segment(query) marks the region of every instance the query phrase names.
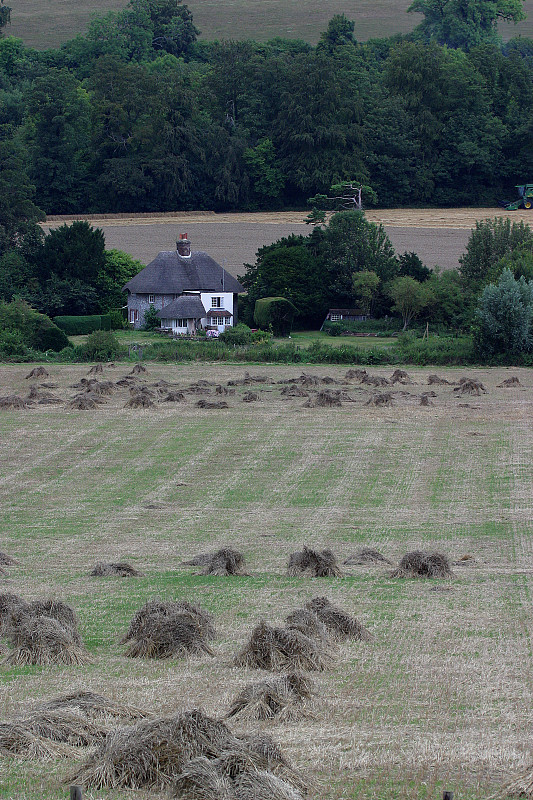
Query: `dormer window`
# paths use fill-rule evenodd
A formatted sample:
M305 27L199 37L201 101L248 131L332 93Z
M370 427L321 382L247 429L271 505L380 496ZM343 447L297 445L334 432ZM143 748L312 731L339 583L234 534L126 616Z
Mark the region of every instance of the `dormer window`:
M155 302L155 295L153 294L149 294L148 296L148 300L149 304L154 304Z
M211 300L211 307L214 308L221 308L222 306L222 298L220 297L212 297Z

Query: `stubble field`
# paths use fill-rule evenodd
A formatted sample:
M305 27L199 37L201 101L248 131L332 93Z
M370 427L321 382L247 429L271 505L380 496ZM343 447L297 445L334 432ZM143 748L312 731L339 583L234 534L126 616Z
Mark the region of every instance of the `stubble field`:
M1 721L29 710L34 702L76 689L88 689L162 713L200 706L210 715L222 716L238 689L265 674L232 666L232 659L260 618L281 625L286 613L323 594L353 614L372 632L372 641L342 644L333 668L317 675L321 699L316 718L302 723L233 725L234 730L267 730L280 741L287 756L316 783L315 799L437 798L444 787L467 799L490 797L508 778L531 763L533 660L531 651L533 378L529 370L470 370L488 391L477 397L459 396L452 385L427 386L428 370L408 370L415 384L392 387L394 405L381 408L364 405L373 392L353 379L337 386L355 400L336 408L305 408L305 398L283 399L279 382L302 374L296 365L250 368L270 379L253 387L261 401L243 404L244 385L225 398L230 408L213 410L196 408L197 395L186 393L186 403L158 403L150 409L124 409L129 392L121 387L96 411L77 411L59 405L0 411L0 464L1 549L20 560L1 580L3 592L15 592L27 599L58 597L76 608L83 639L95 661L87 667L0 667ZM193 600L214 613L219 633L214 656L160 662L126 658L119 642L135 610L150 598ZM455 578L439 582L390 579L384 566L346 566L344 579L288 578L285 573L288 555L303 546L330 547L341 561L363 546L373 546L395 563L410 549L440 550L454 562L467 554L473 558L454 568ZM66 791L59 782L73 771L67 758L45 763L5 757L0 760L0 797L54 800ZM150 365L138 382L148 385L164 379L184 389L201 379L224 386L244 376L244 368L228 365ZM246 554L248 577L205 577L181 561L227 544ZM51 367L52 392L66 401L77 392L71 386L87 375L87 365ZM92 578L88 574L96 561L126 560L145 573L141 578ZM27 394L29 366L0 366L0 394ZM87 798L149 797L146 791L88 790ZM322 366L306 371L344 381L345 367ZM103 379L116 382L130 367L105 367ZM511 374L519 376L522 387L497 388ZM419 406L420 394L434 388L433 406ZM459 380L465 370L440 370L449 381ZM388 377L393 369L370 371Z
M43 225L45 231L76 219L85 219L104 231L107 247L121 249L147 264L162 250L174 249L178 232L188 232L194 250L204 250L236 277L245 273L244 264L255 264L257 249L292 234L308 236L311 228L302 221L306 212L275 212L226 214L209 212L177 212L165 214L50 216ZM415 252L430 269L438 266L443 269L457 268L472 229L477 220L506 216L515 221L532 222L531 212L523 211L512 212L491 208L458 208L454 209L391 209L366 211L366 217L372 222L383 224L397 253Z

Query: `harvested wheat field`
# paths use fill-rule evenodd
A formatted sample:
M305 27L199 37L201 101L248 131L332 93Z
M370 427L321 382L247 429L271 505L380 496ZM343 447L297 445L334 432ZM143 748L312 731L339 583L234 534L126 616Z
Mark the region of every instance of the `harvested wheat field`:
M227 364L145 364L146 371L131 375L131 364L117 364L98 375L98 384L113 383L103 395L85 382L89 365L46 365L58 403L42 404L36 399L0 409L0 551L15 559L0 577L0 723L7 743L0 760L2 794L24 800L58 800L72 775L104 774L108 766L84 744L50 743L36 725L20 727L54 698L105 696L110 707L134 708L154 719L170 719L199 709L212 720L222 720L240 697L270 704L271 695L293 703L281 681L296 668L313 687L312 713L268 715L255 708L226 720L233 737L273 736L287 762L310 782L309 797L318 800L430 800L449 788L462 800L482 800L520 782L533 762L533 660L531 642L533 619L533 372L523 369L443 369L432 383L431 406L419 405L434 369L407 368L410 383L361 382L362 375L334 365L307 366L275 365L245 368ZM13 623L32 602L60 601L73 610L81 643L65 642L70 658L25 658L23 636L13 639ZM207 757L194 750L170 764L164 778L172 796L193 796L202 780L234 790L217 751ZM390 579L391 571L409 553L443 554L453 573L442 579ZM344 577L286 575L290 556L304 546L317 553L332 551ZM187 563L200 555L231 551L242 554L245 566L235 574L216 574ZM1 396L28 398L30 365L0 365ZM315 606L360 627L361 636L338 635L327 629L329 617L312 625ZM268 672L244 656L260 622L269 651ZM200 646L182 647L160 615L173 609L188 638L203 630ZM139 634L147 611L157 611L161 653ZM118 800L133 796L117 778L101 795L87 777L87 796ZM140 574L130 579L90 574L96 564L126 564ZM39 632L54 627L50 603L39 603L32 624ZM341 405L306 404L333 380ZM107 731L132 724L103 709L101 723ZM227 408L197 407L199 396L214 404L228 385ZM455 391L463 377L485 388L472 394ZM125 407L131 395L148 396L152 406ZM367 375L390 380L393 369L367 367ZM262 402L242 402L254 379ZM278 645L298 649L298 659L280 659ZM265 769L253 765L241 780L253 783ZM390 393L393 404L367 405L369 398ZM147 783L134 794L140 800L158 796ZM94 399L87 409L72 402L80 392ZM166 402L169 392L180 393L180 402ZM287 797L304 790L281 787ZM287 387L304 387L304 392L286 393ZM76 704L67 713L86 715ZM264 749L277 748L270 740L262 739ZM148 737L146 759L154 757ZM264 778L273 787L277 773Z
M295 212L217 213L207 211L199 212L148 213L129 215L122 214L63 216L50 216L42 227L47 231L74 219L86 219L104 231L107 247L122 249L147 264L162 250L174 249L178 232L188 231L193 249L206 251L234 276L243 275L245 263L253 264L259 248L292 234L308 236L311 228L303 222L307 211ZM438 265L444 269L457 268L460 256L464 253L470 233L477 220L505 216L514 221L531 222L530 212L523 210L509 212L496 208L452 208L448 209L391 209L369 210L365 212L369 221L383 224L397 253L415 251L430 268Z

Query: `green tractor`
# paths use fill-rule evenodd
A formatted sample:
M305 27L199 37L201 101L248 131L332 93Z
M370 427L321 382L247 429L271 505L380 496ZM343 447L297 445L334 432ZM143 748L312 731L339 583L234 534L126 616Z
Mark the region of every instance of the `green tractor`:
M520 196L516 201L506 202L508 201L501 201L500 204L505 210L509 211L518 210L520 207L528 210L533 208L533 182L532 184L518 185L516 187Z

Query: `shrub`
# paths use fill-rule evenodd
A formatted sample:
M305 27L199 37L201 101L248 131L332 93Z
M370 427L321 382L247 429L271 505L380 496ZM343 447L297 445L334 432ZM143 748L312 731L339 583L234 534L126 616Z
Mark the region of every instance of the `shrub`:
M517 355L532 348L531 332L531 325L533 318L533 283L526 281L523 276L517 281L509 269L504 269L498 283L486 286L481 295L475 316L474 339L477 351L483 356L490 357L499 354Z
M64 331L68 335L82 335L89 334L97 330L111 330L113 327L111 315L106 315L67 316L60 316L54 317L54 323ZM122 318L119 326L122 327Z
M219 340L229 345L246 345L263 341L271 338L271 334L261 330L254 331L245 324L241 323L235 326L227 328L224 332L220 334Z
M58 351L69 344L66 335L47 316L36 311L23 300L16 300L10 303L0 303L0 331L18 332L22 341L27 348L43 351L48 350Z
M118 357L121 352L121 346L117 337L112 331L97 330L89 334L86 344L82 346L82 351L84 356L87 360L102 361L112 360Z
M24 342L23 337L21 332L16 330L0 330L0 359L5 361L10 360L21 360L28 355L30 351Z
M255 305L254 318L255 323L261 328L265 330L271 329L274 335L279 336L285 336L289 334L292 327L294 316L298 313L296 307L288 300L282 297L269 297L257 300Z
M150 305L148 309L144 312L144 322L142 328L146 331L152 331L158 329L161 325L161 321L158 316L157 317L158 312L154 305Z

